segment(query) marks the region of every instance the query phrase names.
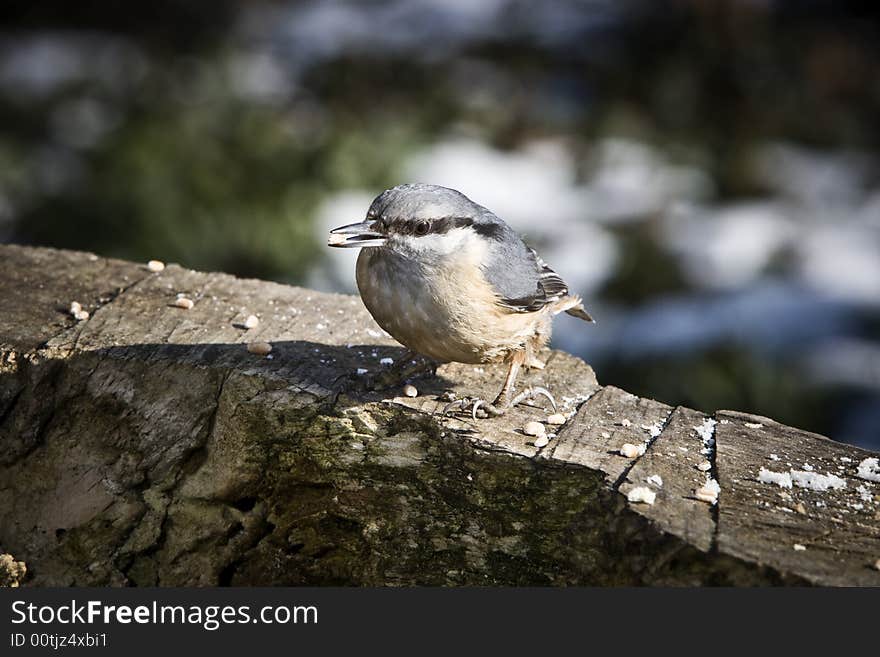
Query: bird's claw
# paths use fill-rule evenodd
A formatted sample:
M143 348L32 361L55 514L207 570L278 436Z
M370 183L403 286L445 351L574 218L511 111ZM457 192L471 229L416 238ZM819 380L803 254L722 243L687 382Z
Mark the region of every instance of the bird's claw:
M546 388L538 386L530 386L513 398L507 406L514 406L527 400L533 400L539 396L545 396L552 406L555 413L557 410L557 404L553 396Z
M494 405L489 403L482 399L465 397L465 398L451 402L443 408L441 415L445 416L453 409L457 407L459 411L465 411L471 406L471 417L475 420L491 416L496 417L503 414L506 408L499 408Z
M456 408L460 411L466 411L470 406L472 419L476 420L481 418L502 416L510 408L528 400L532 400L539 396L547 397L552 406L555 413L557 405L553 396L546 388L535 386L524 390L507 403L501 403L497 400L493 405L480 398L464 398L450 402L443 408L441 415L446 416L452 409Z

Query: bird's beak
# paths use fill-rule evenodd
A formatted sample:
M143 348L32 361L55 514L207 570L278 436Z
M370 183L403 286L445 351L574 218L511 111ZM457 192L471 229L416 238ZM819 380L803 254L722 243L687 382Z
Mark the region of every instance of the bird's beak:
M336 228L330 231L328 242L328 246L344 248L384 246L386 240L385 236L373 230L373 226L374 222L370 219L359 223L355 223Z

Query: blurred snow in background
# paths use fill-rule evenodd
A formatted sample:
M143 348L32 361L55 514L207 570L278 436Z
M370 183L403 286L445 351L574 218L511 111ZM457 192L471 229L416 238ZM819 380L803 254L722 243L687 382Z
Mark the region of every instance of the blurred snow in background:
M321 0L199 4L167 0L159 18L153 7L137 4L60 13L24 7L0 34L0 240L85 249L138 261L158 257L192 266L352 293L356 251L324 248L330 228L362 220L371 201L385 186L417 180L456 188L515 227L585 300L599 323L592 327L563 316L555 324L554 345L589 359L602 382L707 411L724 406L756 411L848 441L880 448L880 169L877 126L880 23L859 3L752 2L683 3L636 0L560 0L539 5L521 0Z

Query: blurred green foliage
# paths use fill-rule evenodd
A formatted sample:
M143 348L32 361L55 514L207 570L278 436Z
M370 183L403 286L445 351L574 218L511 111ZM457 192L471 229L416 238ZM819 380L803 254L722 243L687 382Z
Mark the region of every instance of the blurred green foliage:
M752 148L767 140L786 140L831 149L880 147L880 22L875 9L858 2L639 1L534 3L510 1L502 28L477 31L466 21L453 30L425 8L420 25L407 26L421 41L382 27L350 47L339 46L326 34L292 36L286 13L322 3L191 3L173 0L144 4L88 2L77 6L10 0L0 39L0 239L88 250L139 261L155 258L200 269L301 283L322 255L323 236L314 234L315 210L336 191L353 189L378 191L401 181L407 157L449 134L463 134L511 152L533 138L564 138L583 179L591 146L607 135L632 137L708 174L721 199L752 197L767 190L751 162ZM632 363L612 353L600 366L600 380L646 395L707 410L723 407L755 410L793 424L831 433L844 402L840 391L804 386L795 366L727 345L715 349ZM598 292L602 300L627 312L662 296L692 292L677 260L660 244L653 216L611 228L621 253L614 273ZM235 73L243 55L270 52L283 65L267 94L241 90L240 84L260 75ZM59 75L78 52L109 52L80 62L78 74L36 91L19 82L20 53L31 48L32 77ZM363 12L402 11L400 2L377 0ZM250 29L255 12L277 12L278 19ZM76 46L51 57L53 42ZM879 338L877 326L866 324L863 333ZM355 29L344 24L340 39Z

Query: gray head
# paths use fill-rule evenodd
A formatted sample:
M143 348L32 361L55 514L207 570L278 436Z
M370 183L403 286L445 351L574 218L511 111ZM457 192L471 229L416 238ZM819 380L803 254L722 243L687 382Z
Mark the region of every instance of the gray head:
M340 227L331 231L329 245L339 247L386 247L406 255L443 255L462 247L464 242L476 236L495 240L504 238L510 230L502 221L487 209L475 203L456 190L429 184L404 184L386 190L373 201L363 222Z

